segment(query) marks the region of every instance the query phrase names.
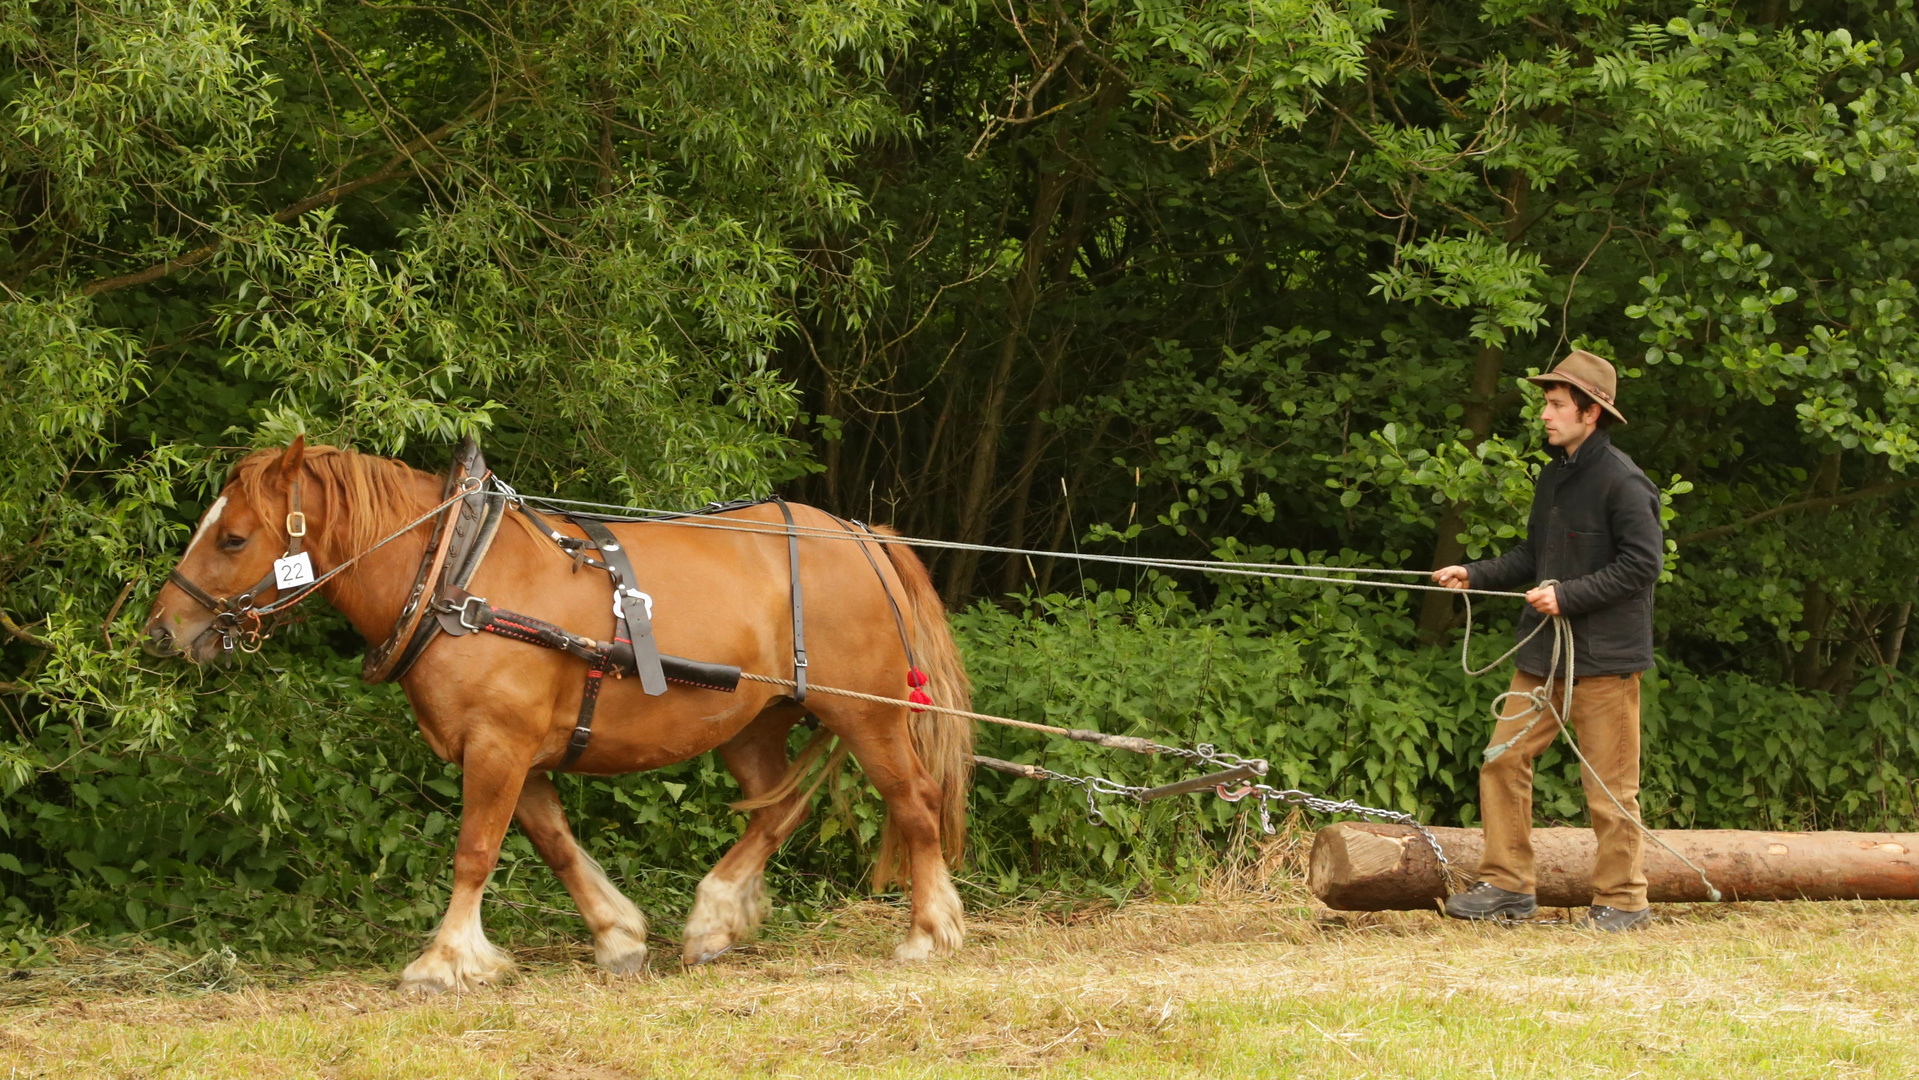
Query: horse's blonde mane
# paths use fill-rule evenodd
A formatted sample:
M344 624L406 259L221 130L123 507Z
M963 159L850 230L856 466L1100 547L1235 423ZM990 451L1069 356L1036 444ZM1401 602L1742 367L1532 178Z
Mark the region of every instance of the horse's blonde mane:
M346 526L316 529L307 542L328 562L336 564L367 551L434 505L419 498L415 484L425 474L397 460L359 453L351 449L323 445L305 447L300 478L308 484L302 502L309 507L315 505L312 495L316 486L332 516L345 518ZM236 465L231 478L260 518L275 545L285 544L285 496L280 488L278 466L285 450L268 448L250 454ZM558 552L534 526L517 513L506 515L527 535L541 542L540 546ZM431 520L417 527L430 531ZM355 568L347 570L344 577L352 578Z
M308 486L302 502L309 507L315 505L314 494L319 494L332 515L346 525L316 531L309 543L320 549L320 554L336 563L364 551L429 508L416 495L415 478L423 475L402 462L330 446L306 447L299 476ZM236 466L233 479L277 543L285 542L284 512L270 513L263 508L286 505L277 466L285 451L269 449L252 453Z

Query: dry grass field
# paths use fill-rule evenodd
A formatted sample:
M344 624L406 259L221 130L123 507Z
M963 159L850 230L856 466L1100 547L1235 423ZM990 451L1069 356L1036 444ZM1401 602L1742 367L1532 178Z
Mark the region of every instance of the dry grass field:
M1118 1077L1233 1076L1340 1078L1919 1077L1919 903L1784 904L1664 909L1652 930L1620 940L1552 920L1513 929L1454 924L1424 913L1345 917L1313 908L1296 885L1187 905L1135 903L1118 909L1029 904L974 913L968 949L952 960L903 967L884 960L905 913L885 903L850 904L815 926L789 928L694 972L678 971L671 942L659 941L651 976L611 981L589 966L585 947L521 953L522 978L496 991L423 1001L397 995L391 971L295 975L155 951L67 947L58 962L0 982L0 1072L8 1077L509 1078L552 1080L762 1076L972 1077L1023 1074Z

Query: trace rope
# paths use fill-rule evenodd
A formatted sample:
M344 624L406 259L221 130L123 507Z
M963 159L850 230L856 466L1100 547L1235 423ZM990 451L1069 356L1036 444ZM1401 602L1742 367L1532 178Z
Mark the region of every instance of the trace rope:
M1465 603L1466 624L1461 646L1461 668L1469 677L1481 677L1504 663L1551 625L1554 633L1552 668L1556 673L1563 653L1567 673L1563 707L1550 703L1551 679L1531 692L1509 691L1496 696L1491 706L1496 722L1531 715L1526 725L1514 737L1486 749L1484 761L1494 761L1530 732L1549 711L1563 731L1573 698L1573 639L1570 623L1564 615L1543 619L1528 635L1487 665L1475 670L1469 661L1473 595L1526 598L1525 592L1473 589L1380 578L1427 576L1427 571L1323 565L1111 556L1078 552L1035 551L1004 546L875 534L858 537L809 526L777 526L685 516L676 512L547 497L527 497L544 504L618 511L667 524L741 532L757 532L837 540L852 539L927 548L1069 559L1073 561L1187 570L1260 578L1459 594ZM1433 849L1450 892L1450 867L1436 837L1412 815L1260 784L1246 784L1230 793L1222 782L1215 793L1233 803L1254 795L1260 799L1262 828L1271 835L1270 804L1278 800L1325 813L1353 813L1408 825L1416 829ZM1230 758L1203 744L1193 751L1161 746L1148 740L1052 726L816 686L814 690L1027 729L1134 752L1175 754L1212 764ZM976 757L978 763L1033 778L1073 784L1086 789L1090 820L1105 822L1094 800L1100 795L1135 797L1165 789L1127 786L1101 777L1062 774L1036 767ZM1698 874L1713 902L1723 896L1700 868L1653 833L1636 814L1630 814L1585 758L1576 737L1567 738L1573 752L1610 800L1642 833ZM1529 698L1531 708L1510 718L1501 715L1502 702L1515 695ZM741 679L795 688L795 682L742 672Z
M1386 809L1369 807L1350 800L1335 800L1294 789L1281 789L1252 781L1267 772L1269 765L1264 759L1245 759L1202 743L1191 749L1165 745L1139 737L1114 735L1083 729L1072 729L888 697L810 683L811 692L883 704L904 705L921 710L1034 731L1130 752L1178 757L1204 765L1225 766L1216 773L1156 787L1125 785L1100 776L1064 774L1036 766L974 755L977 765L1039 781L1059 782L1084 788L1089 821L1096 825L1108 824L1097 800L1101 796L1125 797L1140 802L1212 788L1219 797L1235 804L1249 797L1258 798L1261 829L1267 835L1277 834L1271 820L1271 803L1281 802L1328 814L1349 813L1413 827L1433 850L1441 869L1442 879L1450 890L1452 869L1438 838L1413 815ZM742 671L740 679L792 689L796 681ZM1237 781L1241 785L1230 791L1227 785Z

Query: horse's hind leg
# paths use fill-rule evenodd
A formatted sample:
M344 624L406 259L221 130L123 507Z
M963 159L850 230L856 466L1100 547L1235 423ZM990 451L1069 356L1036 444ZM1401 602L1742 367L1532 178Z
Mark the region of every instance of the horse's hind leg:
M754 810L740 839L701 881L683 933L683 962L689 966L708 962L754 933L765 916L766 892L763 873L766 860L805 818L807 809L801 793L797 791L777 803ZM787 735L802 714L798 706L784 705L767 708L730 741L718 748L719 755L738 781L745 799L756 799L774 790L788 769Z
M960 946L965 935L962 905L948 872L941 841L942 791L912 747L906 709L865 703L839 703L827 726L846 740L867 778L885 799L889 821L905 847L905 864L911 879L911 928L895 952L896 959L909 961L949 954Z
M615 974L639 973L646 968L646 922L641 912L606 876L601 867L578 844L570 831L553 782L542 772L528 775L519 797L514 816L550 868L566 886L593 935L595 963Z

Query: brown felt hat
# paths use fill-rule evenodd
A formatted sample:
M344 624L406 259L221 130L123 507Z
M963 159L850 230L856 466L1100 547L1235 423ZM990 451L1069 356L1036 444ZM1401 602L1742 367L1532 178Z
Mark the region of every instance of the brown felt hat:
M1622 424L1627 421L1616 405L1617 375L1612 364L1599 356L1582 350L1573 350L1550 372L1528 377L1528 381L1544 386L1566 384L1579 388Z

